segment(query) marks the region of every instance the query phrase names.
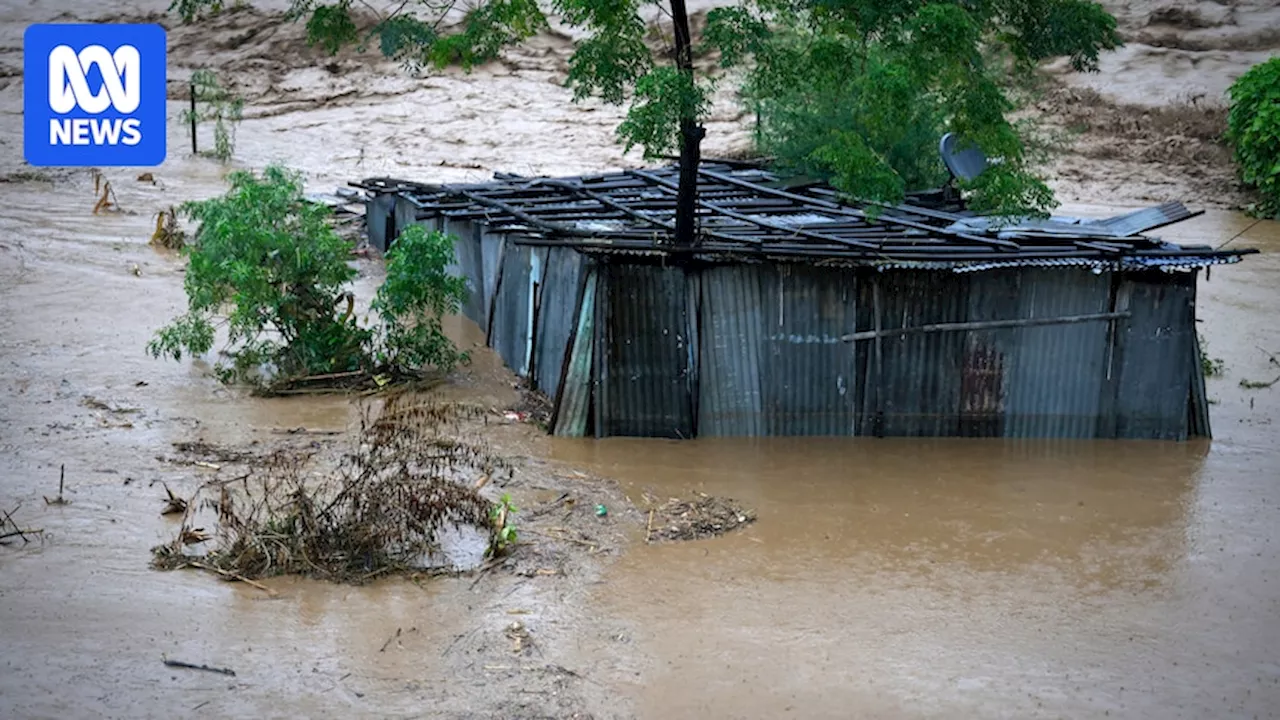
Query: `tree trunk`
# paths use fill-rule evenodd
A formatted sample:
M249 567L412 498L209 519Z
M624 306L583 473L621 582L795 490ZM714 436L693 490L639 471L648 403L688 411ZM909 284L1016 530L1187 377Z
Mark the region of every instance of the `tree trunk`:
M689 115L680 119L680 131L679 184L676 213L676 245L690 249L694 246L697 235L696 216L698 169L700 161L700 144L706 130L699 125L696 117ZM675 45L675 62L678 69L689 77L689 81L693 83L693 72L691 38L685 0L671 0Z

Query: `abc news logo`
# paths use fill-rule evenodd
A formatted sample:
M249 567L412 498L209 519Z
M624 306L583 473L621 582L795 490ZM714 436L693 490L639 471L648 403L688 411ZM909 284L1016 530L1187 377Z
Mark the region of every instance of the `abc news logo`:
M24 37L24 150L29 164L45 166L148 166L163 163L166 150L166 42L163 28L157 25L30 25Z
M88 46L78 53L68 46L60 45L49 53L49 105L54 113L67 114L78 108L87 113L98 114L112 107L119 113L128 114L137 110L141 102L140 55L136 47L122 44L113 54L101 45ZM99 145L136 145L142 140L141 122L138 118L94 118L50 119L50 144ZM97 67L102 77L101 89L96 93L90 91L86 70Z

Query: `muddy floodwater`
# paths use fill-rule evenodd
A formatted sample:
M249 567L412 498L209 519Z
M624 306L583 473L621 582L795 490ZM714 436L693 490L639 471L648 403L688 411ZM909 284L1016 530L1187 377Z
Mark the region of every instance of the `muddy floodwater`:
M736 497L757 510L761 519L743 532L695 544L638 547L612 567L594 597L602 612L631 619L639 652L621 658L618 676L637 673L626 689L646 717L1274 717L1280 714L1280 454L1276 391L1243 389L1239 379L1277 379L1276 260L1269 253L1236 267L1218 269L1201 286L1200 315L1210 355L1225 359L1225 375L1208 380L1217 437L1212 443L875 439L644 440L554 441L552 455L619 479L631 493L681 494L689 488ZM1280 225L1213 213L1167 233L1170 238L1197 243L1247 243L1273 252L1280 249ZM1078 213L1106 208L1073 206Z
M1243 389L1239 379L1277 379L1276 260L1269 253L1237 267L1217 269L1201 287L1200 315L1210 355L1225 359L1225 375L1208 380L1217 437L1212 443L875 439L556 440L552 455L619 479L631 493L680 494L689 489L733 496L758 510L761 519L743 532L691 545L638 547L611 568L595 597L603 612L631 619L640 653L622 659L618 674L638 673L626 690L647 717L1274 717L1280 714L1280 451L1276 391ZM1273 252L1280 249L1280 226L1229 214L1210 214L1166 234L1176 240L1217 245L1242 242ZM1106 209L1073 205L1076 213Z
M263 400L218 385L205 358L178 363L148 358L145 343L184 306L182 260L147 245L158 209L222 192L224 166L184 154L189 138L171 121L168 161L146 182L130 169L107 169L118 208L94 216L94 178L85 171L36 172L21 166L21 33L27 23L55 19L156 21L168 0L110 0L61 12L56 3L8 3L0 19L0 509L41 536L0 546L0 718L286 717L1213 718L1280 718L1280 446L1280 328L1280 225L1223 209L1227 196L1193 189L1235 185L1229 167L1176 163L1179 143L1155 132L1140 161L1110 153L1080 154L1053 180L1069 214L1104 216L1176 198L1209 213L1160 232L1177 242L1259 248L1263 253L1201 275L1197 308L1208 357L1221 360L1221 374L1207 380L1214 440L1184 443L895 439L577 440L546 438L530 425L494 423L485 439L518 466L511 484L528 563L513 569L456 577L384 580L356 588L300 579L268 579L267 591L193 571L150 570L150 548L172 538L177 521L161 516L165 486L186 494L223 470L173 462L174 444L193 441L251 451L341 443L358 419L353 402L340 396ZM190 27L170 27L170 118L185 108L185 78L196 67L216 67L248 98L233 166L254 168L279 160L303 171L315 192L378 173L429 181L478 180L497 170L539 175L587 172L639 161L612 142L617 108L570 104L562 82L569 37L551 32L475 72L411 78L393 64L348 53L322 59L274 0ZM1200 91L1219 91L1259 49L1218 47L1274 13L1271 2L1198 4L1205 23L1195 47L1174 48L1157 22L1150 42L1104 58L1105 72L1088 83L1145 101L1202 73ZM759 520L722 538L646 545L645 498L687 497L692 490L729 497L754 510ZM447 330L475 359L435 395L492 409L496 419L522 399L475 327L454 318ZM708 153L733 151L750 135L749 118L721 103L709 120ZM587 537L553 543L567 494L585 508ZM380 260L355 259L357 296L366 303L383 274ZM1161 2L1111 2L1128 29L1144 27ZM235 670L235 676L165 666L165 658ZM66 504L51 504L64 467Z
M536 478L550 466L615 479L628 497L684 495L693 490L734 497L758 512L759 521L726 537L687 543L644 545L642 514L623 545L580 573L557 579L387 581L355 589L302 580L272 580L273 596L202 574L150 570L147 550L174 530L160 515L160 480L189 491L208 470L158 462L176 440L269 444L286 429L346 430L355 416L345 398L252 399L217 386L203 364L154 362L140 351L148 336L181 302L179 267L174 259L110 232L78 233L74 205L88 178L70 178L57 194L24 185L14 196L31 207L39 197L54 214L5 210L4 285L0 298L0 506L47 534L42 542L0 548L0 714L9 717L261 716L272 717L1104 717L1273 717L1280 711L1280 462L1275 430L1280 388L1243 389L1240 380L1267 381L1279 375L1275 292L1280 226L1216 210L1168 234L1178 240L1259 247L1265 254L1216 270L1200 287L1200 313L1209 355L1223 359L1224 373L1208 381L1216 439L1211 442L1056 442L928 439L576 440L545 438L526 425L494 432L501 451L528 460L534 484L516 499L538 503ZM502 408L516 401L511 377L479 343L477 329L458 320L449 329L476 361L440 393ZM538 640L536 655L512 661L505 653L513 617ZM169 669L164 657L235 668L236 677ZM69 506L47 506L65 464ZM379 265L362 260L360 290L377 281ZM1109 212L1104 206L1073 206L1071 212ZM35 227L43 234L15 237L16 229Z

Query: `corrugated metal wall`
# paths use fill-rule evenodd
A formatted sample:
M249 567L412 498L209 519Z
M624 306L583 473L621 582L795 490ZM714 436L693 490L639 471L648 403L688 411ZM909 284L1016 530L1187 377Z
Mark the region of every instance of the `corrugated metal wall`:
M998 437L1006 434L1009 366L1017 348L1019 330L1014 327L964 331L961 366L960 411L958 434L965 437ZM1023 273L1020 269L1001 269L985 273L969 282L967 320L971 322L995 321L1009 318L1019 308Z
M869 383L883 394L877 407L883 418L880 433L887 436L953 436L959 434L965 337L962 332L938 332L887 336L882 339L883 369L877 370L871 362L870 371L876 373ZM862 294L864 304L875 305L876 285L879 289L883 329L912 328L923 325L965 321L968 314L968 287L972 276L949 273L921 272L896 270L877 274L871 272ZM873 351L876 340L870 340Z
M411 224L417 221L417 214L418 208L409 200L403 196L395 196L393 211L395 234L397 236L407 227ZM394 238L388 238L388 247L394 243ZM433 224L428 226L429 230L435 226Z
M480 242L480 226L465 220L446 220L442 223L444 232L454 237L455 263L451 269L453 273L467 281L468 295L462 306L463 314L484 329L486 320L486 301L482 283L483 275Z
M506 240L505 235L482 232L480 239L484 294L484 311L485 322L481 326L486 332L493 322L490 314L492 310L492 301L496 289L498 277L500 273Z
M618 264L606 266L595 315L605 350L593 373L605 390L594 395L602 435L851 435L1185 438L1190 386L1194 376L1194 276L1096 274L1085 270L1009 269L970 275L902 270L890 272L760 264L694 269ZM1126 320L896 334L891 330L926 325L1100 314L1128 308L1134 315ZM885 337L849 343L840 337L872 329L877 306ZM697 352L687 357L686 340L701 335ZM592 388L576 388L579 405ZM681 334L690 315L698 321Z
M455 260L448 270L467 281L469 294L462 312L486 332L490 344L508 366L521 376L533 375L534 386L554 398L564 366L566 345L570 340L576 322L583 256L569 248L536 248L518 244L502 236L485 233L481 224L444 218L428 218L420 222L429 229L440 229L455 237Z
M556 433L688 438L697 435L839 435L1186 438L1197 370L1194 322L1195 274L1097 274L1083 269L1007 269L968 274L927 271L839 268L763 263L690 268L612 261L588 274L586 258L572 249L522 246L516 238L485 233L481 225L427 219L423 224L443 228L457 237L455 270L473 290L464 313L488 331L489 342L508 365L558 402ZM934 324L1131 312L1131 318L1054 325L900 334L848 342L842 337L876 328L876 308L883 331ZM396 223L407 210L398 202L389 215Z
M821 267L760 265L764 323L760 363L762 407L767 435L855 435L855 411L858 388L854 348L841 337L855 331L858 298L857 277L855 271Z
M381 252L386 252L389 241L396 231L394 213L397 200L395 195L389 194L377 194L366 205L366 228L369 244Z
M686 272L680 267L610 264L604 267L604 283L599 295L605 300L597 308L597 323L604 323L599 333L602 371L598 435L616 435L679 438L694 437L693 406L690 384L690 331L686 307L688 296Z
M505 246L496 286L491 329L488 342L513 371L522 376L527 372L526 364L531 334L529 316L532 306L530 290L531 262L532 251L530 247L508 242Z
M1013 331L1015 352L1007 370L1006 435L1010 437L1041 437L1088 438L1097 436L1107 375L1110 322L1093 322L1020 328ZM1110 309L1111 274L1096 274L1087 271L1063 272L1050 269L1025 268L1021 270L1022 280L1018 306L1009 316L1021 318L1046 318L1105 313Z
M762 409L760 356L764 326L761 286L761 266L755 265L712 266L703 272L701 280L698 434L712 436L758 436L767 434Z
M581 254L569 248L550 248L547 252L538 305L536 336L533 364L535 387L554 399L558 390L561 375L564 369L565 349L578 321L578 309L583 261Z
M1126 277L1119 289L1120 303L1126 303L1131 317L1118 322L1116 361L1113 366L1117 376L1115 407L1116 437L1182 440L1188 436L1187 420L1197 342L1194 324L1195 276L1190 274L1153 275Z
M561 391L557 394L555 406L556 410L554 433L561 436L582 437L587 433L595 387L594 368L595 330L598 270L588 265L584 270L584 276L580 293L581 305L577 315L576 326L567 348L569 355L565 362L564 382Z

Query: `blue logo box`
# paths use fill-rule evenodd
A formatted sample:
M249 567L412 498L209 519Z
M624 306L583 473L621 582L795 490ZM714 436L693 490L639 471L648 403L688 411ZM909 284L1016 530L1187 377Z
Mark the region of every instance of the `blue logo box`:
M166 155L166 34L159 24L40 24L29 26L24 35L24 155L32 166L154 166L162 163Z

